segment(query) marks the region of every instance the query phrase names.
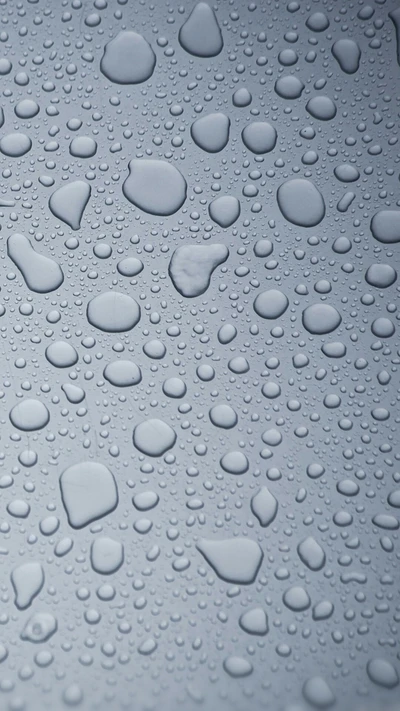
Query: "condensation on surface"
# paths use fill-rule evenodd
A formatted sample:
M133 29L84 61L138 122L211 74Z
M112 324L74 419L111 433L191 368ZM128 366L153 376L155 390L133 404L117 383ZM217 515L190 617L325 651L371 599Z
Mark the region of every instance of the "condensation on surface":
M394 0L277 0L186 2L115 0L1 0L0 5L0 226L3 244L0 295L2 429L0 444L1 518L0 711L271 711L400 711L400 531L398 282L400 239L399 149L400 9Z

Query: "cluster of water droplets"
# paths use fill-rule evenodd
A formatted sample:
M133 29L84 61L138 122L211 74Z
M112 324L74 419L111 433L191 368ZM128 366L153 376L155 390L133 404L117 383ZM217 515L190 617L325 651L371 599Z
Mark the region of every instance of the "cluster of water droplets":
M121 0L5 1L0 2L0 156L0 225L3 238L0 319L3 370L0 394L3 408L0 453L1 520L0 707L6 711L34 711L74 707L95 710L307 711L311 709L390 709L398 699L400 666L399 531L400 526L398 276L400 221L398 132L400 59L400 11L392 0L342 3L262 0L245 4L227 0L182 4Z

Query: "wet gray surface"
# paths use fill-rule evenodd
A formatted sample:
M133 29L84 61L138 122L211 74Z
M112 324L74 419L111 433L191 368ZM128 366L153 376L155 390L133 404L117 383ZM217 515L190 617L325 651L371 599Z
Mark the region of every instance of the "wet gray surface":
M1 511L0 710L11 711L61 710L114 711L307 711L330 708L346 711L398 711L400 690L399 512L400 508L398 282L400 219L398 131L400 72L400 8L391 0L336 2L167 3L124 0L64 1L3 0L0 5L0 113L2 270L0 300L2 358L0 467Z

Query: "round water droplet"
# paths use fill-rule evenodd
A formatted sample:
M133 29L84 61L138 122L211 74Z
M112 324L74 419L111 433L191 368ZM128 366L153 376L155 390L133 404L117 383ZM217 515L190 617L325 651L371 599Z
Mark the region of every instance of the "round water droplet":
M314 304L304 309L302 317L303 325L309 333L320 335L329 333L338 328L342 320L340 315L336 308L328 304L320 303L318 304Z
M23 400L12 408L9 416L12 424L19 429L28 432L38 430L43 428L48 424L50 417L47 407L39 400L27 398Z
M25 133L11 133L0 139L0 151L5 155L11 157L21 157L31 150L32 144L31 140Z
M279 318L285 312L288 307L289 303L287 296L281 291L275 289L271 289L258 294L253 305L254 310L260 317L271 320Z
M113 333L129 331L140 321L140 307L136 301L131 297L125 294L109 291L92 298L87 307L87 319L91 325L103 331Z
M325 204L323 196L312 182L308 180L300 178L296 178L287 181L278 188L277 195L277 199L279 207L284 217L290 222L296 225L309 228L319 224L325 216Z
M256 154L264 154L272 151L275 147L277 139L277 133L275 128L268 122L253 122L245 127L242 132L242 140L247 149Z

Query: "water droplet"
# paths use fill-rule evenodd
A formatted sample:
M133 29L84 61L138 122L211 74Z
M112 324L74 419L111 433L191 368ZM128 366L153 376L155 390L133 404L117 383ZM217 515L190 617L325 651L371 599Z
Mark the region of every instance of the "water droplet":
M100 64L101 71L111 82L124 85L129 84L137 84L147 81L152 75L155 67L156 57L151 47L143 36L133 31L120 31L116 37L106 44Z
M132 159L129 164L129 174L123 185L123 191L125 196L129 201L140 209L153 215L166 216L174 214L185 203L187 186L186 181L178 169L165 161L158 160Z

